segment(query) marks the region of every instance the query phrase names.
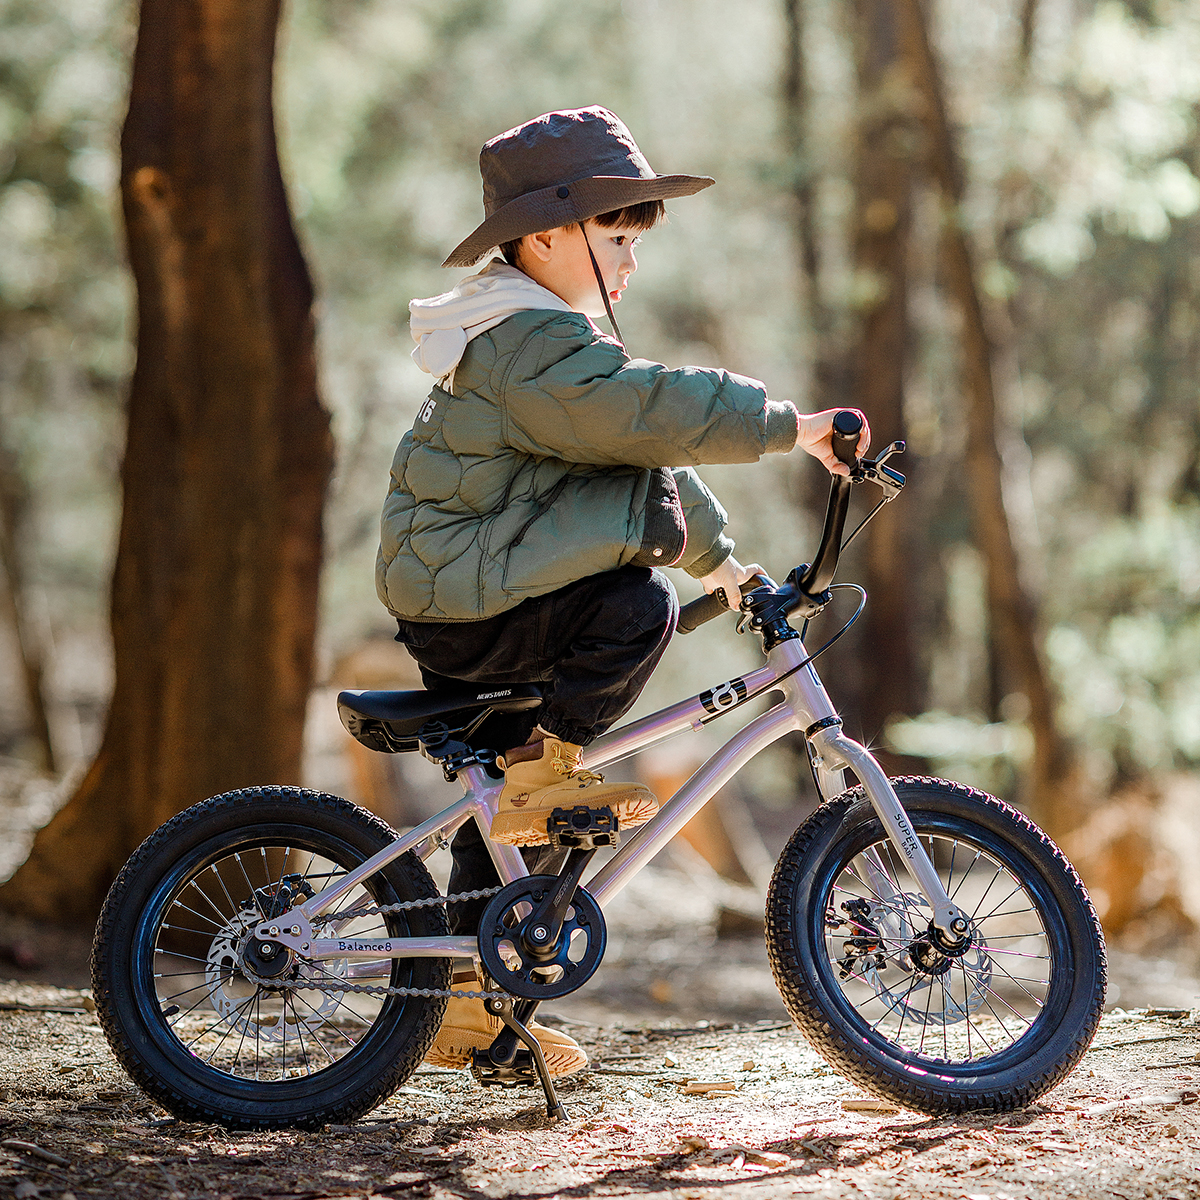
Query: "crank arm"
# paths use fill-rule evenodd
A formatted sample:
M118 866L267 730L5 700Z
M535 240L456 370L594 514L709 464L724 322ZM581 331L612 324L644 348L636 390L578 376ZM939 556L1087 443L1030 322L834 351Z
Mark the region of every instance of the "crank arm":
M530 953L536 955L540 952L550 952L556 947L566 915L585 869L595 852L594 848L580 849L572 849L559 876L559 884L521 924L521 939Z
M889 780L871 753L862 745L846 736L836 726L816 732L812 737L824 757L840 761L854 771L863 784L869 798L892 843L907 862L933 912L933 923L950 944L961 942L969 933L970 923L967 914L951 901L929 857L921 846Z

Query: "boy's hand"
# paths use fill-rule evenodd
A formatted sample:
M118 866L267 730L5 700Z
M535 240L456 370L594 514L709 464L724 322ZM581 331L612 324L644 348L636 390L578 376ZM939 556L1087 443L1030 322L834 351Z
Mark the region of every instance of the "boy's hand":
M719 588L723 589L727 606L733 611L737 611L741 597L740 586L751 579L757 574L763 573L763 569L758 563L743 567L731 555L710 574L701 578L700 581L706 592L711 594Z
M833 418L844 409L836 408L809 415L800 414L797 446L821 461L832 474L847 477L850 472L848 467L837 459L832 450L831 439ZM857 457L863 457L870 445L870 428L865 416L860 410L853 409L864 420L857 446Z

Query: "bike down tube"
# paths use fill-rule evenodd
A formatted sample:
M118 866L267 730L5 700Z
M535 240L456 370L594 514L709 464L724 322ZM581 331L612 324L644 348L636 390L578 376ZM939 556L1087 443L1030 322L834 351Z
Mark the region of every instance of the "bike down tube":
M933 909L933 924L952 942L960 941L969 931L970 924L967 915L950 900L932 862L922 847L889 780L869 750L834 727L814 733L812 740L822 754L844 762L858 776L891 841L904 857L921 890Z
M756 754L789 731L801 727L791 705L785 702L776 706L747 724L720 750L707 760L649 822L637 831L626 845L585 884L588 891L601 907L624 887L635 874L670 841L696 812Z

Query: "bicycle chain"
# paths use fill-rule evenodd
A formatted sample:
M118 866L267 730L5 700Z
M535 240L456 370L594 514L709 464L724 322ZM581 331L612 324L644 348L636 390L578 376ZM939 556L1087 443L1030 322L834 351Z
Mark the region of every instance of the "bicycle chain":
M246 979L257 986L278 990L315 990L325 992L347 992L376 995L428 998L512 999L509 993L501 991L477 991L361 985L344 982L278 980L258 975L243 960L239 969ZM408 910L492 897L502 891L502 886L453 894L346 911L319 918L317 923L323 925L339 919L384 915Z

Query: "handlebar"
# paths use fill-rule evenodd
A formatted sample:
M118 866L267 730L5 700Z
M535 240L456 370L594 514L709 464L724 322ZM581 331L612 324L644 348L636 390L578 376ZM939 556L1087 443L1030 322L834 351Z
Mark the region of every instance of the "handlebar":
M905 482L903 475L883 465L886 458L904 450L904 442L894 442L873 460L859 460L856 451L864 420L853 410L841 410L834 416L831 443L835 456L850 469L850 477L833 476L820 544L812 564L792 571L781 588L760 574L741 586L743 596L762 590L772 607L791 613L803 608L808 616L817 613L829 599L828 589L836 573L841 550L882 505L899 493ZM884 489L884 498L843 543L843 534L852 484L871 479ZM728 611L722 588L681 607L677 630L685 634ZM757 597L745 607L761 616ZM755 616L751 627L762 624Z
M727 605L724 588L717 588L713 593L709 593L681 607L676 631L684 634L690 633L703 624L730 610ZM756 575L739 587L743 596L770 581L761 575Z

